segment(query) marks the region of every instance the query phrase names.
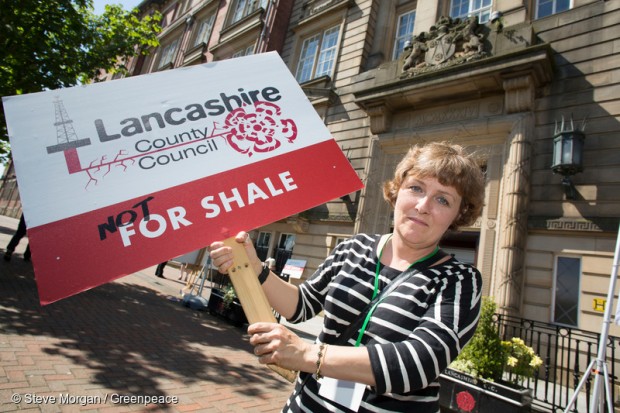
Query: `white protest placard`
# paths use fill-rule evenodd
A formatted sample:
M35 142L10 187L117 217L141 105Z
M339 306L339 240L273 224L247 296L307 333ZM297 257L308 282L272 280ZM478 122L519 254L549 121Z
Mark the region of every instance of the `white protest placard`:
M361 181L277 53L268 53L84 86L3 98L8 130L41 303L50 303L160 262L206 246L213 241L233 236L238 231L256 228L362 188Z
M306 260L292 259L288 259L285 264L284 268L282 270L282 274L286 274L290 276L290 278L300 279L302 275L305 268L307 262Z

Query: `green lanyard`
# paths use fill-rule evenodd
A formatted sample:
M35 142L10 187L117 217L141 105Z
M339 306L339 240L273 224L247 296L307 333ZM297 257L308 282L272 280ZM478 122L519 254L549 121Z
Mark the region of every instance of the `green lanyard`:
M360 330L355 346L358 347L366 330L368 324L373 313L376 308L386 297L383 297L372 306L368 313ZM391 238L391 234L382 247L379 255L376 267L374 289L372 299L374 300L378 293L379 275L379 271L381 259L384 248L387 243ZM439 251L439 247L437 245L434 250L429 254L412 263L407 269L408 270L414 265L427 260L433 257Z

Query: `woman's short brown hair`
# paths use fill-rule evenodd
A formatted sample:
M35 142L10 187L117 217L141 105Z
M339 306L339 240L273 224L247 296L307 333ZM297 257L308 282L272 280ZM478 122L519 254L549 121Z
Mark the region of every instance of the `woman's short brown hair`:
M467 154L462 146L445 142L432 142L425 145L416 145L411 148L396 167L393 179L384 183L383 188L384 198L394 207L400 188L405 178L410 175L419 178L435 178L444 186L454 187L462 198L460 213L450 227L453 228L472 225L481 214L484 203L485 181L481 168L475 161L472 156Z

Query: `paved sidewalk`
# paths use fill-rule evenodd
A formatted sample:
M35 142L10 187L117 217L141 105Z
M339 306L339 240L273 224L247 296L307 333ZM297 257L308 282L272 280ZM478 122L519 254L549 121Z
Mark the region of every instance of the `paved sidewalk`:
M44 307L39 305L32 265L21 258L27 241L23 239L10 262L0 261L0 411L72 412L77 411L104 412L149 411L186 412L279 412L292 388L291 384L255 360L244 328L237 328L205 312L193 311L176 300L183 285L178 279L178 269L168 266L165 270L166 279L156 278L152 267L118 280ZM19 220L0 216L0 252L4 250ZM287 326L311 341L320 328L320 318L299 326ZM149 397L168 401L145 405L142 401Z

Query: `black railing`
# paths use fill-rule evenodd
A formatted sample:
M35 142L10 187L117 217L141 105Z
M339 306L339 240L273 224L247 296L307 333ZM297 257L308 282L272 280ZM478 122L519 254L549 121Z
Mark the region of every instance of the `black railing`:
M543 365L533 379L528 380L524 385L532 389L534 393L533 409L556 412L564 411L570 403L575 390L591 362L598 357L600 334L588 331L504 315L497 314L495 320L502 340L508 340L513 337L518 337L524 340L528 346L532 347L543 360ZM620 360L617 356L620 345L620 337L608 336L605 359L611 383L611 396L612 404L616 399L616 385L620 383L617 374L620 370ZM570 408L570 412L590 413L590 402L592 395L594 375L590 374L580 392L578 399Z
M275 252L276 267L275 272L280 275L287 261L292 255L292 251L282 248L277 248Z

